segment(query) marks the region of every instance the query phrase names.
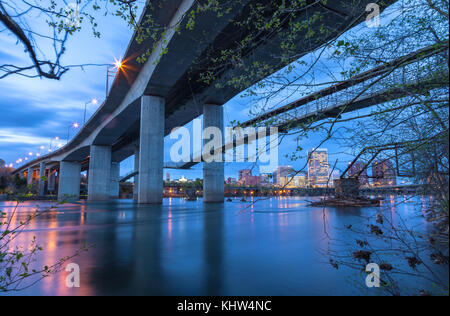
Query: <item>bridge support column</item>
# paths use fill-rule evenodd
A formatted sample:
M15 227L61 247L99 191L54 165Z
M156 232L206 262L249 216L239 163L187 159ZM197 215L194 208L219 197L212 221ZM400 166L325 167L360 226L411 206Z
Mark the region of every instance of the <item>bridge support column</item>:
M33 168L29 167L27 170L27 184L30 185L33 183Z
M139 204L158 204L162 203L163 193L163 169L164 147L165 106L165 102L163 98L152 96L142 96L141 101L140 147L139 160L139 169L138 200Z
M42 197L43 196L45 195L45 182L43 179L45 176L45 163L41 161L39 171L39 176L38 195Z
M138 202L138 197L139 179L139 174L138 174L134 176L134 183L133 196L133 200L136 202ZM137 145L135 149L134 166L134 170L135 172L139 172L139 152L140 150L138 146Z
M111 146L100 146L92 145L90 148L90 153L88 181L88 201L101 201L108 200L110 197L111 166Z
M54 192L55 190L56 182L56 178L55 171L54 171L51 169L49 169L48 174L48 181L47 190L50 192Z
M81 175L81 163L75 162L66 162L62 161L60 164L59 179L58 196L58 200L63 201L61 200L75 201L79 200L80 193Z
M203 162L203 201L206 203L214 202L219 203L224 203L224 170L223 153L222 156L222 162ZM203 126L204 130L209 127L216 127L221 131L222 137L222 144L224 140L223 111L223 106L215 105L206 104L203 109ZM205 143L210 140L204 140Z
M120 171L120 163L116 162L112 162L111 165L111 171L110 190L110 198L115 199L119 198L119 191Z

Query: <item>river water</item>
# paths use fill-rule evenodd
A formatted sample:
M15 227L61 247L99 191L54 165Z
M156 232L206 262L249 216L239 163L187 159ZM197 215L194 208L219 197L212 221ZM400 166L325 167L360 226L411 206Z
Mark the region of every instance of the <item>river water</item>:
M63 271L45 279L25 290L13 294L30 295L377 295L380 291L365 287L365 275L359 271L341 266L337 270L331 266L326 251L338 244L337 249L344 253L349 252L341 242L354 246L355 236L348 232L347 225L366 225L365 216L373 215L377 208L338 209L307 206L308 202L305 198L279 197L259 201L254 204L242 202L238 199L221 205L187 201L183 199L165 199L162 206L137 206L130 200L119 200L102 203L90 203L64 204L36 219L16 239L16 245L26 246L34 236L43 249L36 258L35 267L53 264L63 257L72 255L85 244L94 246L89 251L69 260L80 267L80 288L69 288L66 284L67 271ZM400 217L415 226L428 227L420 213L429 198L408 199L402 196L385 198L383 211L388 213L391 218ZM16 223L30 213L37 203L42 210L49 206L49 202L24 202L17 207ZM16 202L0 202L0 209L11 214ZM407 278L405 285L429 289L429 283L415 283Z

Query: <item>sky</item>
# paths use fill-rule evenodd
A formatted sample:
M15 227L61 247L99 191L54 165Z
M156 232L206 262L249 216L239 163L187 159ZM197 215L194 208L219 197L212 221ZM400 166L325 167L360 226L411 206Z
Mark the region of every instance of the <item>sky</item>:
M30 153L46 153L50 147L65 143L69 132L69 138L73 137L77 131L71 127L73 123L82 123L85 104L95 97L100 103L105 99L106 66L92 66L81 69L73 68L58 81L38 78L27 78L15 75L0 79L0 159L13 164L17 159L26 157ZM124 54L133 31L120 18L108 17L99 17L98 23L101 38L94 38L89 27L84 28L70 39L67 46L67 51L62 60L63 64L111 64ZM9 32L1 31L0 36L0 64L29 64L28 56L23 52L23 48ZM244 121L252 117L249 113L254 100L238 95L224 105L224 113L225 125L233 120ZM351 149L343 149L339 142L332 141L323 146L329 150L331 165L338 158L338 168L342 170L352 160ZM298 146L293 136L284 140L279 149L279 165L291 165L295 168L301 168L305 163L305 159L293 162L286 158L285 154L290 153ZM164 175L170 172L172 180L183 176L193 179L202 176L202 167L200 163L191 170L165 170ZM226 163L225 177L237 177L238 170L251 167L252 163ZM324 137L319 133L311 135L300 144L306 151L316 147ZM28 22L36 32L46 32L46 26L42 22L42 16L30 16ZM121 163L121 174L125 174L133 169L133 156ZM169 158L169 147L173 142L166 136L165 159ZM98 105L88 104L87 111L88 118L94 113ZM43 41L43 53L51 54L49 45ZM293 95L283 100L283 102L294 100L299 96Z

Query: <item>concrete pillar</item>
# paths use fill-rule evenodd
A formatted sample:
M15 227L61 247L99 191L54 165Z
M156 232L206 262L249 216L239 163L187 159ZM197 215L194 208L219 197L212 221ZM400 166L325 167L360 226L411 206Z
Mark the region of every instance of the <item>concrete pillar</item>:
M27 171L27 184L30 185L33 183L33 170L30 166Z
M60 164L58 196L58 200L62 200L75 201L79 200L80 193L81 175L81 163L75 162L66 162L62 161Z
M119 191L120 171L120 163L116 162L112 162L111 165L110 185L110 198L115 199L119 198Z
M45 176L45 163L41 161L39 171L39 176L38 195L42 197L43 196L45 195L45 182L43 179Z
M163 193L163 170L164 148L165 102L163 98L152 96L142 96L141 101L140 147L139 160L139 168L138 201L141 204L158 204L162 203Z
M110 197L111 166L111 146L100 146L92 145L90 148L89 173L88 192L88 201L101 201L108 200Z
M138 202L138 196L139 178L139 174L138 174L134 176L134 183L133 196L133 200L136 202ZM134 169L135 172L139 172L139 148L137 145L135 149Z
M217 162L203 163L203 200L205 203L214 202L224 202L224 169L223 154L222 156L222 162ZM222 133L222 144L224 140L223 107L218 105L211 105L204 105L203 114L203 128L212 127L216 127L220 129ZM204 140L205 144L209 140Z
M48 185L47 187L48 191L55 191L56 178L55 173L54 171L50 169L48 173Z

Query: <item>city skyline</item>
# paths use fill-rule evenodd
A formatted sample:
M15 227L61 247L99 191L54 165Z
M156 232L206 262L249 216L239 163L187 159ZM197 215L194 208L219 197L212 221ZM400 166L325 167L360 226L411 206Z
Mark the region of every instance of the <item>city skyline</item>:
M272 185L274 186L290 188L299 187L334 187L334 179L339 179L342 173L339 169L331 169L328 163L328 148L312 148L310 152L318 154L316 156L312 155L306 171L303 170L297 171L290 165L278 166L270 175L265 173L253 174L254 170L257 173L258 168L244 169L240 169L235 177L225 176L223 181L227 184L234 184L240 186L247 186L251 187ZM347 176L351 178L357 177L361 187L381 187L396 186L398 177L392 162L388 159L381 161L376 160L371 164L367 165L361 161L356 161L347 172ZM185 173L180 178L171 180L173 175L169 172L166 173L166 181L182 182L193 181L200 178L185 178ZM368 169L372 169L372 174L369 180ZM319 173L319 177L314 174L317 169ZM348 162L349 167L352 162Z

